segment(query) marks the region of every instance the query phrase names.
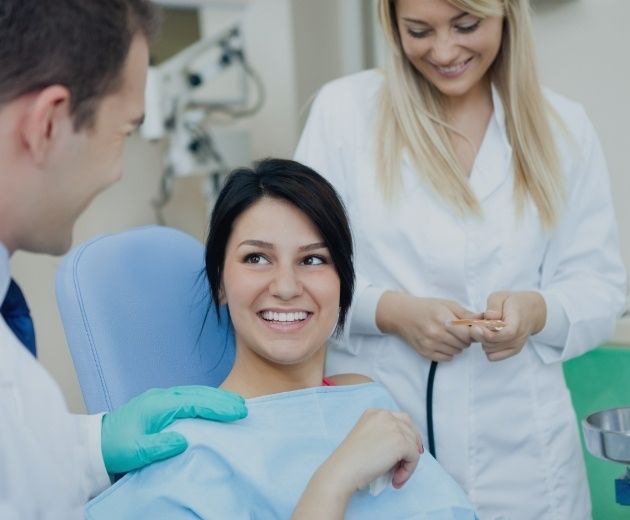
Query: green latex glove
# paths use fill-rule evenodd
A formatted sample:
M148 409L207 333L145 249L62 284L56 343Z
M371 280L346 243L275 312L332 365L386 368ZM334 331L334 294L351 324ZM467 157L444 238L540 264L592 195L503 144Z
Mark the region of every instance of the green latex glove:
M206 386L181 386L167 389L151 389L136 397L124 405L105 415L102 421L101 446L104 463L109 474L124 473L181 453L187 448L187 442L183 435L174 431L160 432L177 419L197 417L210 420L226 422L241 419L247 416L247 411L243 397L231 392Z

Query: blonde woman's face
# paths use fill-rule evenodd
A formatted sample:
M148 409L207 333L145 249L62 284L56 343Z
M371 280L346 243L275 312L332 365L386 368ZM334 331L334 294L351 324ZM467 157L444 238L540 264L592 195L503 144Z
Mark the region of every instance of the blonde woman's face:
M482 19L459 9L446 0L396 0L397 23L404 53L417 71L447 97L463 97L486 85L487 74L498 53L501 44L502 34L503 18L498 16L487 17Z

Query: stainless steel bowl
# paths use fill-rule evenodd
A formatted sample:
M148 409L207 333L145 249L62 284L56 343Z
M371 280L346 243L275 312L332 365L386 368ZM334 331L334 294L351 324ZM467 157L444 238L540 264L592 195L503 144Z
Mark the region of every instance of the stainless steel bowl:
M624 407L605 410L594 413L586 417L582 423L586 444L590 453L603 459L626 464L630 464L630 407Z

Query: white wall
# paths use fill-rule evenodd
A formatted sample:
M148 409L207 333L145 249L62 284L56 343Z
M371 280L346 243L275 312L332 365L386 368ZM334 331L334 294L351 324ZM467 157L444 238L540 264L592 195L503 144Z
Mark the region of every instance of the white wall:
M366 66L366 42L364 38L364 0L293 0L292 5L293 19L293 45L295 54L297 103L299 120L298 133L305 122L310 104L317 90L326 82L340 76L360 71ZM295 134L293 141L299 136Z
M257 158L267 155L291 157L308 110L308 105L314 94L323 83L339 76L361 70L366 62L366 43L363 36L364 25L364 0L250 0L249 6L242 17L242 28L249 60L262 77L267 93L266 102L261 111L250 119L242 122L237 126L250 130L252 139L252 156ZM218 9L206 9L204 14L205 30L211 32L235 19L234 15Z

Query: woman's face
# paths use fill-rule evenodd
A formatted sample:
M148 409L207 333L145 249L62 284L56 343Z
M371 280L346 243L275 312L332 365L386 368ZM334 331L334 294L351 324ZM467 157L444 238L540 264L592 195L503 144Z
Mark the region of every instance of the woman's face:
M461 97L472 93L479 88L483 88L488 85L483 81L500 48L502 36L503 17L495 16L481 19L457 8L446 0L396 0L397 22L404 53L412 64L421 75L447 97Z
M336 325L340 296L340 281L328 250L315 226L302 212L288 202L272 198L262 198L237 218L227 245L222 282L223 296L229 308L239 350L251 353L275 364L294 365L312 359L322 363L325 343Z

